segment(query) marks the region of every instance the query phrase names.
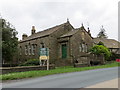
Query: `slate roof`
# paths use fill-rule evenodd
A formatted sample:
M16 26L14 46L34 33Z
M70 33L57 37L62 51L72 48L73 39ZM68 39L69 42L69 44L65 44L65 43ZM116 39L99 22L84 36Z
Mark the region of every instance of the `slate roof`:
M79 31L79 30L83 30L88 33L83 26L82 27L74 29L71 31L61 36L61 38L65 37L69 37L73 35ZM92 38L94 37L89 36Z
M41 31L29 36L30 37L27 37L23 40L19 41L22 42L28 40L34 39L37 38L46 36L51 34L56 31L60 28L69 23L69 24L71 23L68 22L61 24L48 29Z
M96 44L100 42L100 41L104 43L104 45L108 48L120 48L120 42L117 41L113 39L109 39L101 38L94 38L93 40L95 44L96 42Z
M84 30L82 29L86 30L85 29L80 27L81 28L72 29L74 30L70 31L67 33L61 36L61 38L64 37L68 37L73 35L79 31L80 30Z

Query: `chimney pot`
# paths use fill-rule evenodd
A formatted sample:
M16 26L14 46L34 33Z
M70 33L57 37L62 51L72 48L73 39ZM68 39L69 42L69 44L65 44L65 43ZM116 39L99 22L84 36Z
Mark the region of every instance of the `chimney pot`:
M35 27L36 26L32 26L31 35L35 33L36 32Z
M32 30L35 30L35 26L32 26Z

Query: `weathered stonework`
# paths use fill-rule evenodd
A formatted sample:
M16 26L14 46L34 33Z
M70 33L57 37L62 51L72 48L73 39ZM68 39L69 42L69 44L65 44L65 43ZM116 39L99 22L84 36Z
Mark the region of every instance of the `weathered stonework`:
M4 67L0 68L1 71L2 69L2 73L0 73L1 74L6 74L16 72L23 72L27 71L40 70L47 70L47 66L23 66L21 67ZM53 66L49 66L49 69L55 69L55 67Z
M90 30L86 31L84 27L85 26L81 26L81 28L75 29L73 27L69 22L68 20L66 23L59 25L49 29L45 30L41 32L35 33L34 31L31 36L27 37L19 42L20 52L19 62L23 62L29 59L38 59L39 57L39 48L42 48L43 46L40 44L44 44L44 49L45 48L49 48L50 64L55 64L57 66L61 66L74 65L77 61L77 63L81 63L81 62L89 64L90 63L88 57L86 55L88 54L88 50L89 50L92 45L93 47L93 40L90 33ZM35 48L35 50L34 54L26 54L25 47L34 44ZM34 29L35 31L35 28Z

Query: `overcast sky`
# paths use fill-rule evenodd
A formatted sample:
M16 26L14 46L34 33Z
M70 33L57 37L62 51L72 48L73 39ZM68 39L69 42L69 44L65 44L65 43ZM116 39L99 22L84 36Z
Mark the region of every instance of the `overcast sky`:
M70 22L75 28L79 28L81 25L82 22L87 30L88 25L90 27L91 33L93 37L96 37L99 31L100 31L100 27L103 25L109 38L116 39L117 41L118 37L118 0L58 0L60 1L54 0L0 0L0 11L2 18L6 19L8 21L13 24L18 32L18 36L20 40L22 38L22 34L25 33L29 35L31 34L31 27L34 26L36 27L36 32L41 31L48 28L64 23L68 20L67 19L68 17Z

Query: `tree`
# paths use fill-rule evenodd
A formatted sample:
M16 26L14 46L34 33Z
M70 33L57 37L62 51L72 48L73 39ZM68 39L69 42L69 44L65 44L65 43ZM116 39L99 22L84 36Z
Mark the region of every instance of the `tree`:
M104 47L104 43L100 41L97 45L103 45Z
M2 59L3 63L6 62L7 62L7 63L12 61L14 56L15 56L16 53L18 49L17 50L18 44L18 38L15 36L18 34L14 27L8 22L5 21L7 20L1 19L0 20L1 21L0 24L3 24L1 25L0 26L1 26L2 34Z
M102 45L97 45L93 46L90 50L90 52L97 55L104 54L106 60L108 60L110 58L111 54L111 53L108 48Z
M97 37L100 38L108 38L107 34L104 32L106 32L104 28L102 27L104 26L102 26L99 33L98 33Z

